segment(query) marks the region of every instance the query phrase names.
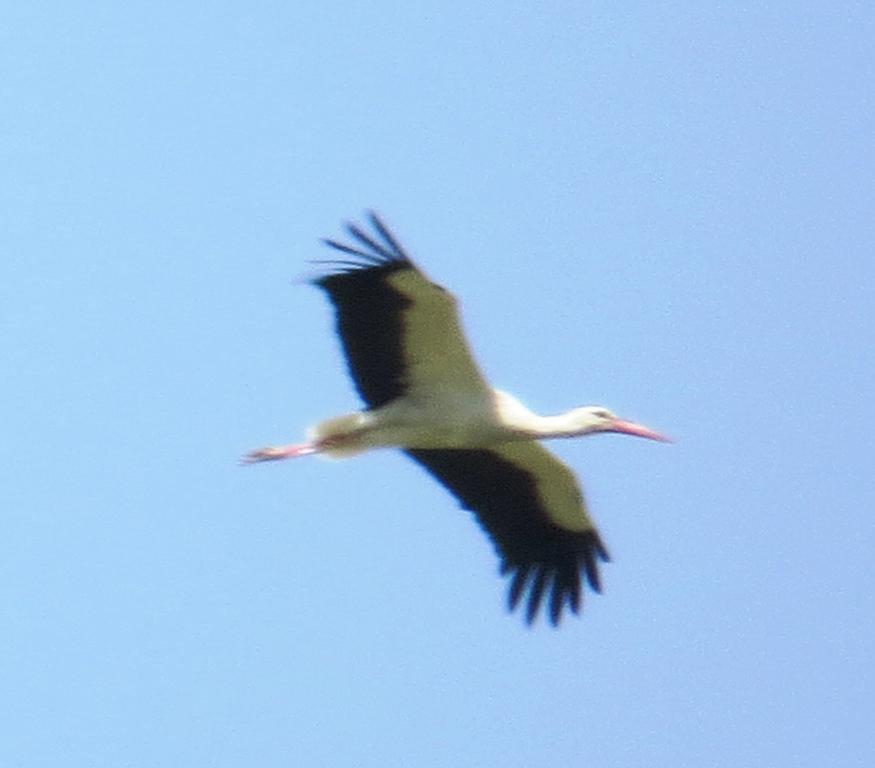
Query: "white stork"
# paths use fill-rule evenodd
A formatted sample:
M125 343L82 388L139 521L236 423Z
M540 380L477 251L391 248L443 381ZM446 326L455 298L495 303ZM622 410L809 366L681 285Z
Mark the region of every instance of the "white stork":
M536 415L509 394L490 387L473 358L462 331L455 298L420 271L381 220L371 212L374 235L351 223L346 226L355 246L328 239L324 243L351 258L320 263L339 265L340 270L313 281L327 293L335 308L337 328L355 386L367 409L325 421L311 429L304 444L268 447L248 453L242 461L247 464L317 454L343 458L377 447L399 447L456 496L462 507L472 511L493 542L501 559L501 573L511 577L507 604L512 611L527 593L526 622L534 621L544 596L549 595L549 617L554 626L559 623L565 603L576 614L581 604L581 570L593 591L600 592L598 561L610 558L590 517L573 471L537 441L608 432L623 433L665 442L667 438L642 425L623 420L601 406L580 407L554 417Z

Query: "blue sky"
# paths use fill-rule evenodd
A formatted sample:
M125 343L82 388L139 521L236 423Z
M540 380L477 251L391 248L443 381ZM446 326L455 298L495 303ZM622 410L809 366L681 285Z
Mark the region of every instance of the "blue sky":
M5 9L0 27L0 324L3 349L0 574L0 764L12 766L553 766L870 766L875 758L870 696L875 682L873 403L875 303L874 13L868 3L542 3L69 3L29 3ZM266 443L297 440L310 422L355 408L324 298L299 280L324 253L317 241L372 206L379 210L427 272L462 298L468 333L491 380L545 413L596 402L675 436L672 446L609 436L553 446L579 473L613 560L603 571L605 591L557 631L507 615L494 552L466 513L414 464L388 450L347 462L311 460L240 469L237 455Z

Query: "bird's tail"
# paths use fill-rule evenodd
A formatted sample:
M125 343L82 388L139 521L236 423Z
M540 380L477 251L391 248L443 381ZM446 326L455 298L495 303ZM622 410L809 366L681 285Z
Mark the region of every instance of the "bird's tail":
M319 446L319 453L330 458L344 458L356 455L364 451L369 447L359 439L365 420L363 413L351 413L320 422L308 430L308 439Z

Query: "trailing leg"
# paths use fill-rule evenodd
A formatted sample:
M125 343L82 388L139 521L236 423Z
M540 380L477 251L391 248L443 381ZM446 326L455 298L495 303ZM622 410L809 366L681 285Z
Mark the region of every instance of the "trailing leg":
M248 453L240 459L241 464L246 465L268 461L274 461L303 456L313 454L319 452L320 447L313 443L304 443L300 444L281 446L270 446L255 450Z

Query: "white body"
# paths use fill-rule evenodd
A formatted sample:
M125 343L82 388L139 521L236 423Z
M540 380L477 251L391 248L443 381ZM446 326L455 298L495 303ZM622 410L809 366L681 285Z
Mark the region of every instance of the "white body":
M506 442L529 440L537 436L538 429L548 417L539 417L510 395L498 389L479 396L455 392L434 393L421 399L406 397L371 411L356 412L322 422L309 431L309 438L324 445L322 453L337 458L352 456L370 448L393 447L426 449L447 448L488 448Z

